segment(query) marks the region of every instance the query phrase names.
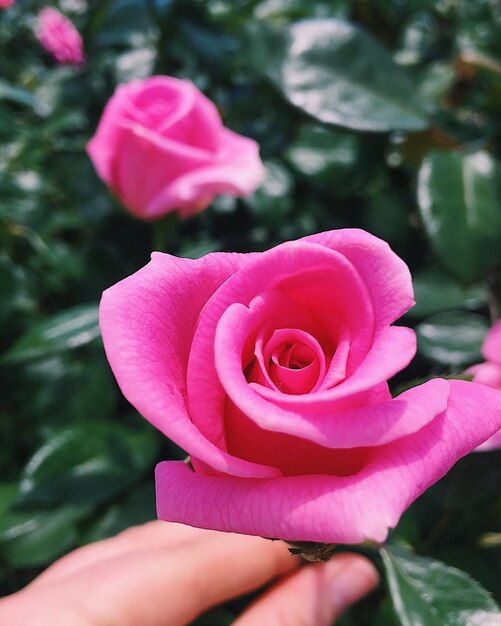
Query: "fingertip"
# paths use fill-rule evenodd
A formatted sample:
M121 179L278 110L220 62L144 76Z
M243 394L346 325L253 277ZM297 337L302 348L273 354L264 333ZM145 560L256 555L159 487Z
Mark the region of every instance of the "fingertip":
M326 573L328 577L333 601L336 608L336 613L339 614L376 588L379 583L379 576L376 569L369 559L360 555L348 553L338 555L325 565Z
M254 602L235 622L235 626L257 626L263 624L270 626L279 626L285 623L292 625L313 626L330 626L340 613L373 589L378 583L379 578L376 570L369 560L359 555L347 553L337 555L326 563L305 566L280 581Z

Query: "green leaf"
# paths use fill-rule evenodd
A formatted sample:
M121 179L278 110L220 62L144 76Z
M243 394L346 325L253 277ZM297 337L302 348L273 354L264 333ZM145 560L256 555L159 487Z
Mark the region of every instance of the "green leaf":
M381 552L386 573L388 586L394 608L403 626L498 626L501 622L501 612L488 592L468 575L462 571L435 560L416 556L410 553L394 548L383 548Z
M113 0L107 8L105 16L95 37L97 44L104 47L117 46L141 47L142 45L146 45L155 38L157 30L149 12L146 3L140 0Z
M2 357L1 362L6 363L17 363L33 359L49 356L53 354L80 347L96 339L100 334L98 322L98 304L91 303L78 306L62 311L40 323L34 325L27 330Z
M0 520L8 510L14 500L17 493L18 488L17 484L13 482L7 483L0 483Z
M53 511L32 511L10 512L0 518L0 552L2 556L12 567L32 567L44 565L67 551L77 543L78 536L76 523L88 513L88 507L65 506Z
M286 156L296 170L309 177L313 177L327 184L346 184L346 176L353 175L359 156L360 144L360 138L356 134L312 126L304 126L286 152Z
M416 304L406 315L412 318L423 318L433 314L448 311L464 309L477 309L486 304L488 299L487 291L485 285L476 285L465 289L449 276L440 270L427 268L413 274L413 282Z
M426 108L420 96L404 73L394 62L388 52L368 34L356 26L340 19L313 19L299 22L286 29L276 30L262 23L254 23L249 29L249 57L254 68L268 77L292 104L321 122L361 130L375 131L404 130L421 130L428 126Z
M32 93L25 89L11 84L4 80L0 79L0 100L5 100L29 107L33 107L35 103L35 99Z
M105 501L122 492L145 472L148 468L152 469L158 447L158 440L153 429L145 425L141 430L131 429L112 422L95 422L91 420L75 424L59 432L56 436L52 437L36 451L22 473L17 504L25 506L35 504L96 504Z
M155 488L152 481L133 490L122 502L115 504L108 509L104 515L97 520L87 532L84 538L85 543L99 540L113 536L125 529L131 526L142 524L155 519L156 518L155 503Z
M264 160L265 173L265 177L261 185L254 194L245 199L244 201L258 218L270 223L279 223L283 221L285 217L292 209L292 194L294 187L294 180L289 170L279 160Z
M483 57L485 67L493 66L499 74L501 59L501 26L498 13L499 7L497 3L480 0L473 2L463 0L458 3L458 22L456 32L457 47L464 59L470 62L474 61L476 56L478 61Z
M258 3L254 11L254 16L259 19L271 21L304 19L310 17L321 17L327 14L338 17L344 17L349 13L350 7L350 0L318 0L314 3L306 2L303 0L265 0Z
M501 197L498 176L498 168L493 158L485 150L466 155L453 152L443 152L435 151L426 157L419 171L418 184L418 202L424 227L437 257L448 269L467 282L485 275L501 256Z
M481 347L489 326L488 322L482 316L467 312L456 311L445 313L439 313L428 318L416 327L419 353L435 363L455 368L467 365L481 360Z
M156 57L156 51L153 47L145 46L136 49L128 50L116 57L114 66L116 83L128 82L137 78L143 79L149 76L153 73L154 65Z

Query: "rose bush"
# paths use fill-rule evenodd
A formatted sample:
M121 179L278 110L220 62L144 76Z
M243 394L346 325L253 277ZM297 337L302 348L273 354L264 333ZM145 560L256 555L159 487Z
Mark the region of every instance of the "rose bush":
M156 468L158 517L197 526L291 540L357 543L369 538L381 542L411 502L446 472L456 461L488 438L501 426L501 392L467 381L431 380L392 399L386 381L409 363L416 351L414 331L391 324L414 304L410 271L386 243L363 231L349 229L320 233L255 254L210 254L198 260L181 259L155 252L149 265L104 292L100 310L100 322L107 356L124 395L153 424L190 453L193 468L182 462L163 462Z
M485 359L485 362L477 364L468 369L467 373L473 375L473 381L501 390L501 321L498 321L489 331L484 341L482 348L482 354ZM479 451L485 451L495 449L501 447L501 430L495 434L478 448Z
M155 76L144 80L137 80L119 87L106 106L95 135L88 144L88 151L97 172L130 212L142 219L151 220L177 209L183 218L207 208L217 194L244 196L253 192L264 177L257 143L224 127L215 105L195 87L191 81L164 76Z
M38 18L38 26L36 32L37 38L45 49L61 64L79 65L84 62L83 41L81 36L71 21L54 8L50 7L45 7L40 12Z

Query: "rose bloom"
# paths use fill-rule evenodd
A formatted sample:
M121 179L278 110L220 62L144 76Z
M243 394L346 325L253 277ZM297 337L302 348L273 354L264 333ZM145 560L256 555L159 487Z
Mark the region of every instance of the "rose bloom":
M178 209L181 216L186 217L207 208L217 194L244 196L251 194L261 183L264 172L257 143L224 127L216 106L189 81L165 76L155 76L144 80L136 80L118 88L106 106L95 135L88 144L88 153L99 175L132 214L144 220L156 219Z
M386 381L409 363L417 349L413 330L391 324L414 304L410 270L385 242L361 230L348 229L321 233L283 244L260 254L213 253L194 261L156 252L146 267L107 290L101 301L100 322L107 356L124 395L148 420L190 454L192 466L178 461L160 462L156 472L158 517L194 526L292 540L344 543L358 543L368 539L383 541L406 508L457 461L501 428L501 392L463 380L434 379L392 398Z
M485 362L475 365L468 369L466 373L473 375L473 381L501 390L501 319L489 331L484 341L482 348L482 352ZM486 451L501 448L501 430L476 449L479 451Z
M82 38L70 20L55 9L50 7L44 7L39 14L36 35L42 45L59 63L68 64L79 65L84 62L83 44Z
M15 0L0 0L0 9L4 9L8 8L14 4Z

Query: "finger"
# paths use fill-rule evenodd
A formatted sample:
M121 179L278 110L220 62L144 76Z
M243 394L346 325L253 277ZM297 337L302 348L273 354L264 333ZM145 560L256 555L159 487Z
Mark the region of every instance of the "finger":
M340 613L373 589L378 583L378 575L372 564L366 558L353 554L341 554L324 564L304 567L276 585L249 607L245 613L232 626L260 626L264 624L268 626L330 626Z
M179 626L190 622L210 607L260 587L274 578L289 572L298 565L298 560L291 556L282 542L274 542L260 538L226 533L213 533L211 540L201 541L194 545L185 544L175 548L165 548L127 554L84 569L65 579L60 583L65 586L60 595L70 602L79 603L79 613L88 617L90 623L119 623L123 626ZM117 609L122 612L117 620Z
M190 527L182 524L172 523L157 520L138 526L133 526L108 539L83 546L64 556L53 564L32 582L30 586L38 586L42 584L51 584L55 581L85 568L118 556L150 549L173 547L188 544L192 545L202 540L208 540L216 533L212 531Z

